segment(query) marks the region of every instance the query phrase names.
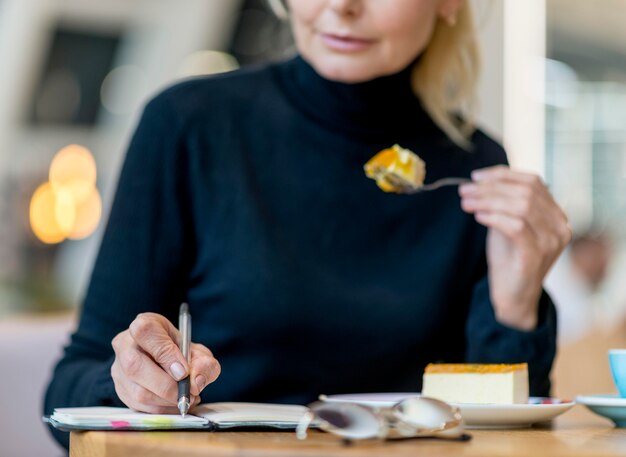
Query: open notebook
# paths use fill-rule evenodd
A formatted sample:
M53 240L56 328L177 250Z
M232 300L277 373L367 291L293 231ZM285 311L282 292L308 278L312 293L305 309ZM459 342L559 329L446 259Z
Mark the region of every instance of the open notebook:
M179 415L165 415L142 413L126 408L110 407L94 407L60 408L55 409L52 415L43 419L58 429L67 431L78 430L153 430L192 429L217 430L238 427L269 427L283 429L295 429L298 423L308 410L305 406L253 403L207 403L194 408L191 414L183 418Z

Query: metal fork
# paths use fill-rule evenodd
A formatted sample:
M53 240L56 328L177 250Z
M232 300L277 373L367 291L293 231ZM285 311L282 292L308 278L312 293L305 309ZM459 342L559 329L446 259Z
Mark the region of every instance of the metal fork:
M444 186L457 185L472 182L470 178L461 178L455 177L443 178L422 186L418 187L393 175L390 174L384 177L389 183L400 190L400 193L413 194L437 189Z

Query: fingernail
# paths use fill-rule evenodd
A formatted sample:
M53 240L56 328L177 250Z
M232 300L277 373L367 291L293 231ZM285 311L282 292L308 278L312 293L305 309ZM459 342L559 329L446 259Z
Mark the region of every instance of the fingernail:
M206 378L202 375L198 375L195 379L196 385L197 386L199 393L206 385Z
M466 207L471 207L475 206L477 200L469 198L465 198L463 199L462 200L462 205Z
M486 177L487 174L488 173L483 170L473 170L471 174L472 179L478 181Z
M477 186L473 184L462 184L460 187L460 189L461 193L465 194L469 194L473 193L477 190Z
M464 211L467 212L471 213L476 211L477 210L476 201L474 200L469 200L463 199L461 203L461 206Z
M180 363L176 362L172 364L171 363L170 369L171 373L177 381L178 380L183 379L186 374L186 372L184 368Z

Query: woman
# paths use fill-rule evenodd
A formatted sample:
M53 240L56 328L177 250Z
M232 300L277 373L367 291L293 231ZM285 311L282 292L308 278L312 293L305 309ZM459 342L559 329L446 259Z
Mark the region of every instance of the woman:
M252 401L307 403L321 393L420 390L422 369L428 362L529 362L531 395L547 395L555 342L555 308L542 290L543 276L570 238L566 219L538 177L508 170L504 150L480 131L472 131L471 119L461 109L471 98L476 75L475 41L468 4L462 0L289 0L288 5L299 56L284 63L181 83L165 91L149 103L129 149L109 222L85 301L80 324L55 372L47 394L45 410L72 405L125 405L146 412L177 412L176 380L191 373L193 401ZM450 176L473 177L471 184L414 195L385 194L363 175L363 164L375 153L396 143L417 152L427 163L427 181ZM172 323L181 302L188 301L194 319L192 360L187 364L176 346L177 332Z

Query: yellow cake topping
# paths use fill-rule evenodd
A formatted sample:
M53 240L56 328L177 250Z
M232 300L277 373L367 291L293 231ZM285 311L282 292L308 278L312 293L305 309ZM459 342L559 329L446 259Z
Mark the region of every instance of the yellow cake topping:
M364 167L365 172L368 177L374 179L379 187L385 192L408 193L424 185L424 179L426 174L424 161L417 155L409 149L403 148L396 144L390 148L385 149L379 152L366 163Z
M434 364L430 363L425 369L425 373L495 373L507 373L522 370L527 370L527 363L513 364Z

